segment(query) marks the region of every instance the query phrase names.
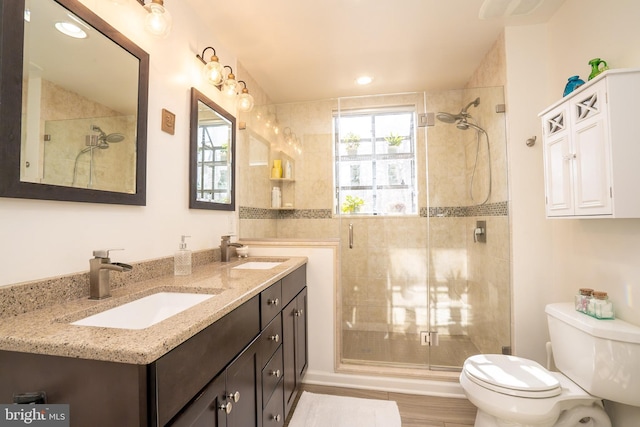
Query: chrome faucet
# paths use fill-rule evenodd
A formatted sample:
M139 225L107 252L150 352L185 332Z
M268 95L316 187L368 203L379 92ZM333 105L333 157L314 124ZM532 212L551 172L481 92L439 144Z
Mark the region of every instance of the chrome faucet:
M109 256L111 250L94 250L93 253L94 258L89 260L90 266L90 299L101 299L110 297L109 272L111 270L122 272L131 271L133 267L130 265L122 263L111 263Z
M221 251L221 262L228 262L230 258L230 247L243 247L243 245L239 243L231 243L230 241L231 235L225 235L221 237L221 243L220 247Z

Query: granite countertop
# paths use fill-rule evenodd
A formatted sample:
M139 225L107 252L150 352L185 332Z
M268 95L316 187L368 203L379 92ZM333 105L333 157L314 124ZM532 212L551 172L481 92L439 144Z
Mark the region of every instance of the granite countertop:
M143 365L151 363L256 295L271 285L307 262L306 257L273 257L265 258L251 257L243 260L235 259L227 263L215 262L195 268L190 276L168 276L142 281L113 290L111 298L96 301L85 298L74 300L64 304L51 306L3 319L0 323L0 350L42 354ZM145 329L133 330L73 325L69 323L147 295L163 291L215 294L214 297ZM284 261L271 269L232 269L245 261Z

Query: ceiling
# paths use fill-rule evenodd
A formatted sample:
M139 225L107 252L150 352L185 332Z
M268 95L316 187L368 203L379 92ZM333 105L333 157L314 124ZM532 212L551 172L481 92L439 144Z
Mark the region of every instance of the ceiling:
M462 88L506 26L545 23L565 0L259 0L212 1L208 0L181 0L191 5L210 26L218 41L230 50L275 103L316 100L334 97ZM513 13L510 17L499 16L488 19L478 19L484 1L484 15L498 15L507 7L535 8L527 15ZM371 75L374 80L369 86L357 86L354 79L363 74ZM166 0L165 5L170 9L171 3Z

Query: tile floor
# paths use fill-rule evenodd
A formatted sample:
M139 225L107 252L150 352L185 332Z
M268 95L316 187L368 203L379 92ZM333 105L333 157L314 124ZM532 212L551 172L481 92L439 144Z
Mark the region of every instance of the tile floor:
M304 384L302 389L315 393L385 400L394 400L398 405L402 421L402 427L472 427L475 419L476 409L467 399L446 398L429 396L424 396L385 392L321 386L309 385Z

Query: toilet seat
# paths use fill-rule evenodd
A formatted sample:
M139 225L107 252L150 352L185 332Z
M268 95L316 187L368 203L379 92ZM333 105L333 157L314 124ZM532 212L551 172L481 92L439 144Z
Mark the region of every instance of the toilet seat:
M470 356L463 365L463 371L468 379L480 386L499 393L522 398L542 399L554 397L560 395L562 391L561 385L557 378L538 363L534 361L513 356L493 354L485 355Z
M538 365L529 365L534 362L512 356L496 355L478 355L471 357L469 363L465 363L459 378L463 390L468 400L478 408L478 413L499 420L506 420L514 425L553 425L562 412L581 406L601 406L601 400L589 394L568 378L559 372L550 372ZM521 365L539 367L558 382L560 392L557 396L537 398L546 393L553 393L553 381L549 381L550 391L542 387L532 387L535 391L517 390L521 388L528 388L510 384L518 381L498 381L502 378L509 378L508 374L494 374L502 370L486 366L500 367L505 365L515 367ZM488 423L475 423L476 427L496 426L503 425L496 422ZM493 372L494 375L482 375L477 372ZM489 377L496 377L497 385L493 384ZM485 368L473 370L473 366ZM597 426L607 426L607 424L593 424ZM527 393L534 397L526 397ZM514 376L519 378L519 373ZM513 363L507 359L512 359Z

